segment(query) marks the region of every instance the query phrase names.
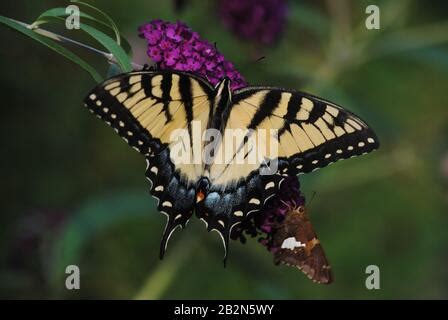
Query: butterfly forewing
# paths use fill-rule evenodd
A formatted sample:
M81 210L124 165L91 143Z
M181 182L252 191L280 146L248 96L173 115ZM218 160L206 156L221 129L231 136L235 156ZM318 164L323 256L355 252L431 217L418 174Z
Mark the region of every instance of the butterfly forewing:
M278 157L289 161L291 173L306 173L326 166L339 160L348 158L370 152L378 148L379 144L377 137L364 121L350 112L332 103L310 95L296 91L262 87L257 88L249 87L236 92L233 98L234 104L239 107L234 112L249 114L251 121L247 125L257 130L276 129L279 143ZM237 114L233 115L231 111L230 117L238 118ZM267 157L272 156L266 153Z

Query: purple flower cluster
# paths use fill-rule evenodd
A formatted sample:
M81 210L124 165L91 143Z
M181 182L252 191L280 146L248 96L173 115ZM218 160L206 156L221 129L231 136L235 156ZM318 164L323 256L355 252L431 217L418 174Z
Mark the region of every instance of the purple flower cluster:
M149 23L143 25L139 27L139 36L146 39L148 44L147 55L162 69L168 69L191 72L200 76L208 80L213 85L215 85L226 76L231 80L231 87L233 91L247 85L244 79L231 62L227 61L221 53L219 53L215 46L206 41L201 39L198 33L193 31L186 25L180 22L172 23L160 20L154 20Z
M232 239L236 240L239 239L243 244L246 240L244 234L254 237L261 235L262 237L258 240L270 251L274 253L278 248L273 246L273 235L275 231L275 226L282 222L289 210L305 204L305 199L300 191L300 184L296 175L292 177L287 177L282 183L279 192L271 199L267 202L262 211L252 219L244 222L236 226L231 235Z
M248 39L261 44L270 45L274 43L280 36L286 24L286 19L287 5L286 0L219 0L219 13L224 24L237 35L244 39Z

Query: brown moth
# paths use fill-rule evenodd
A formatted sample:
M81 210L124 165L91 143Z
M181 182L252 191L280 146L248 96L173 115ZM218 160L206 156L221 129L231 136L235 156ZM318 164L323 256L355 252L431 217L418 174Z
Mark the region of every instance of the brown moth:
M296 208L291 207L287 212L284 220L276 226L276 230L273 236L273 247L278 248L274 255L274 262L277 264L281 263L291 266L295 266L303 272L314 282L324 284L328 284L333 281L333 277L330 266L326 258L324 251L308 217L306 210L304 206L300 206Z

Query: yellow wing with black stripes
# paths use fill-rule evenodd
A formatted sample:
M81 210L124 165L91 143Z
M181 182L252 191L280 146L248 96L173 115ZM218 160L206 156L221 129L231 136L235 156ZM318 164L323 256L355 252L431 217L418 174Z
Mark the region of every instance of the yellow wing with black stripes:
M232 228L248 219L250 215L260 211L268 200L279 192L283 181L289 177L324 167L336 161L370 152L379 146L377 137L364 121L350 112L332 103L310 95L296 91L265 87L248 87L233 93L228 110L220 115L222 122L221 130L222 138L216 149L214 162L204 173L211 183L204 201L196 204L196 214L207 222L209 230L217 230L222 236L226 247Z
M246 177L254 170L258 169L261 163L276 159L288 161L288 168L282 168L282 173L297 174L309 172L340 160L367 153L378 148L379 144L375 134L364 121L352 113L332 103L310 95L296 91L265 87L249 87L236 92L231 99L233 103L226 122L225 128L234 131L238 130L244 135L250 135L255 137L256 147L251 149L246 146L236 150L239 154L232 158L242 157L247 159L251 156L251 152L257 153L257 162L249 164L250 160L240 165L228 162L211 167L210 172L211 179L217 184L225 184L231 181L237 181ZM232 137L224 134L220 149L224 149L228 145L232 145L225 140ZM225 150L218 150L218 154L225 153Z
M190 74L170 71L137 71L116 76L106 81L91 91L85 99L85 105L95 114L114 129L127 143L145 156L147 163L146 175L151 184L151 194L158 199L158 209L168 217L167 223L161 245L161 257L165 249L168 239L176 227L185 226L192 214L194 208L196 183L203 171L203 165L201 161L202 135L206 129L212 115L213 87L205 81Z
M379 146L377 137L364 121L350 112L330 102L298 91L264 87L250 87L231 93L229 79L224 79L214 88L207 81L188 73L172 71L140 71L121 75L108 80L91 91L85 100L86 106L94 113L113 128L127 143L145 156L147 161L146 177L151 181L151 194L158 199L158 210L167 215L168 219L161 243L160 256L164 254L169 237L178 226L185 226L193 212L206 223L208 230L216 230L222 237L226 249L233 227L247 219L249 215L262 209L267 200L279 192L282 181L291 176L312 171L339 160L370 152ZM222 136L211 141L203 140L211 132L217 132ZM213 146L206 163L202 157Z

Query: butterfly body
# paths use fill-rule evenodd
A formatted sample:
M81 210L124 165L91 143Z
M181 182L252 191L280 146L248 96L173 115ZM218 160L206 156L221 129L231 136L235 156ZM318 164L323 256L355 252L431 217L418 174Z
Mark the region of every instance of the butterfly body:
M378 141L372 130L356 116L336 105L316 97L292 90L266 87L249 87L232 92L229 79L224 79L214 87L205 80L192 74L174 71L148 71L131 72L114 77L96 87L85 99L86 106L100 118L108 124L132 147L145 156L147 164L146 175L151 184L150 192L158 201L158 209L168 217L161 244L160 254L162 258L170 236L177 227L184 227L193 214L205 222L209 231L214 230L221 235L227 252L229 237L232 228L263 208L265 202L277 193L284 178L293 175L309 172L339 160L369 152L378 147Z

